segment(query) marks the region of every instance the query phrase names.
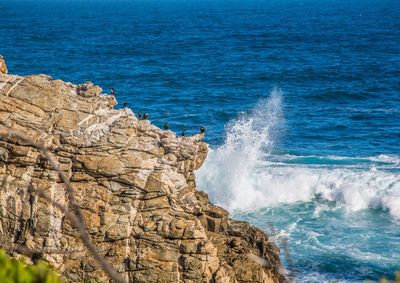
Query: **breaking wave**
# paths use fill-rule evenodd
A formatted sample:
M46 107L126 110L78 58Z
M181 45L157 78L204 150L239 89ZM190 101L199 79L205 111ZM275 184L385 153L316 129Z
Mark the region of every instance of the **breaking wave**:
M208 192L212 201L230 210L250 210L265 207L272 207L283 203L308 202L317 199L331 201L351 211L373 208L386 210L395 218L400 219L400 157L395 155L383 155L372 157L362 157L356 158L332 156L309 156L277 155L272 153L284 125L282 106L283 95L280 90L274 89L268 99L261 100L250 113L241 115L227 126L225 141L221 146L210 150L209 155L204 165L197 173L199 188Z

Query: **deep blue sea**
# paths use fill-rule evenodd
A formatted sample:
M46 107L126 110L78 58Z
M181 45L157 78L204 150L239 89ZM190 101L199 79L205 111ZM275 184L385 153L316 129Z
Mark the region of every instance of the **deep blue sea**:
M185 127L188 134L193 134L202 126L206 127L206 140L210 145L210 153L204 166L197 173L198 187L208 192L212 201L230 210L234 217L246 220L271 234L274 241L283 248L282 259L288 271L295 274L297 282L361 282L382 277L393 278L396 270L400 270L400 0L394 0L171 0L69 0L34 0L28 1L0 0L0 54L4 55L11 73L22 75L45 73L64 80L79 83L90 80L101 86L106 93L112 87L121 106L126 101L134 112L148 112L151 121L161 127L166 120L179 135ZM284 250L287 242L290 257Z

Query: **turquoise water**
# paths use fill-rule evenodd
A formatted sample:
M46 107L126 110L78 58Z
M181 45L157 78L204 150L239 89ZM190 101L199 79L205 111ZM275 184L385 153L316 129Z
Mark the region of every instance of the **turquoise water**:
M384 276L393 278L395 270L400 270L400 2L396 0L282 0L230 1L188 0L119 0L115 1L95 0L29 0L0 0L0 53L6 57L10 72L22 75L42 73L76 83L92 80L108 91L112 86L120 103L127 102L134 112L148 112L152 123L161 126L168 120L171 129L180 134L184 127L190 135L205 125L211 150L205 165L197 173L198 187L208 192L214 202L230 210L236 218L245 219L272 234L279 246L288 243L291 261L282 256L288 270L295 273L298 282L322 282L326 281L359 282Z

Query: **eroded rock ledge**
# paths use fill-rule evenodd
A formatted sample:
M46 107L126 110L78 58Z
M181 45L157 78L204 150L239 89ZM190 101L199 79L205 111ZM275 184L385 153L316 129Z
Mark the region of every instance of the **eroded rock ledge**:
M60 164L62 170L70 177L76 198L83 212L89 232L100 253L126 278L133 282L286 282L279 259L279 251L263 232L245 223L229 219L227 211L210 203L207 194L196 190L194 171L201 166L207 155L207 145L201 141L203 136L177 137L172 131L164 131L145 120L138 120L130 109L115 110L116 101L113 96L102 94L102 89L91 83L76 85L42 75L23 77L0 73L0 119L10 124L14 129L35 139L43 139ZM27 188L29 183L48 192L54 200L64 205L69 205L62 183L38 150L11 137L7 138L3 135L0 140L0 247L7 248L16 244L44 251L39 255L57 268L68 282L81 282L86 279L108 280L80 241L77 233L59 210L42 199L30 195ZM0 133L5 134L6 130L0 126Z

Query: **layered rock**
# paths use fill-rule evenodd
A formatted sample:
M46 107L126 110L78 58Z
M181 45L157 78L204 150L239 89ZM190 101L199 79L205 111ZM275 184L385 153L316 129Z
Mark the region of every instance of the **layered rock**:
M0 73L4 73L7 74L8 72L8 70L4 59L2 55L0 55Z
M279 259L279 251L263 232L245 223L229 219L227 211L208 202L207 194L196 190L194 171L201 166L207 155L207 145L203 143L201 134L190 137L177 137L172 131L163 131L146 120L138 120L130 109L113 109L117 102L113 96L102 94L101 88L91 83L76 85L42 75L22 77L0 73L0 119L12 125L13 129L36 140L43 140L57 160L62 171L70 178L76 199L83 213L88 231L99 252L130 282L286 282ZM7 136L7 130L0 126L0 246L7 248L18 245L41 251L40 256L60 271L67 282L81 282L87 279L109 281L80 240L77 232L61 212L49 202L31 194L28 190L29 184L48 193L55 202L69 206L64 186L57 174L38 150L12 136Z

